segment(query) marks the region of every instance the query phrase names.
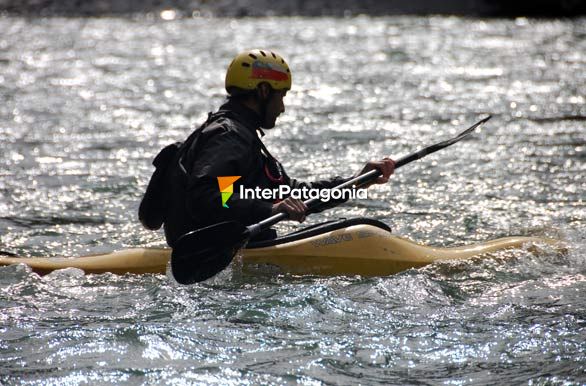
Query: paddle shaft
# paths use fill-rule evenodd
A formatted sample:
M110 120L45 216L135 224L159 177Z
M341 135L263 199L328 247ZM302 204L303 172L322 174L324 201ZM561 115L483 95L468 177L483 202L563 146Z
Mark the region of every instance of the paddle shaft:
M451 145L459 141L470 134L479 126L489 120L491 117L490 115L483 119L453 138L427 147L418 151L401 158L395 162L395 169L399 168L414 161L418 160L428 155ZM375 181L382 173L379 169L375 169L354 178L333 188L338 190L350 188L356 188ZM264 230L289 217L289 213L281 212L257 223L247 227L248 237L252 237L258 234ZM319 199L315 198L304 201L309 211L319 205L324 203Z
M334 189L339 189L354 188L372 182L382 175L382 173L379 169L375 169L352 179L333 188ZM246 228L249 230L251 236L255 235L277 223L288 218L289 214L285 212L281 212ZM320 199L315 198L304 201L304 203L308 208L310 210L323 203ZM398 160L395 165L395 169L419 158L410 158L414 155L409 155L411 156L404 157Z

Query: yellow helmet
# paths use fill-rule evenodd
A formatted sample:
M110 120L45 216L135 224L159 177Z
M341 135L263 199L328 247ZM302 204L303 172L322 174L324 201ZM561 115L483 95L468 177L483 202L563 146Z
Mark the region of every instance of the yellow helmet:
M282 57L271 51L261 50L256 49L243 52L237 55L233 60L227 70L225 82L225 89L231 94L235 91L233 88L240 90L254 90L260 83L265 82L271 85L274 90L290 90L292 82L290 69Z

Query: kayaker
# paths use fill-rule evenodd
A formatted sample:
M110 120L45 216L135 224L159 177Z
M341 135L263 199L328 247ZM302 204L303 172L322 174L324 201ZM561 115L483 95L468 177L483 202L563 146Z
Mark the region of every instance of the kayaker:
M273 129L278 116L285 111L283 98L291 87L291 72L285 60L274 52L267 50L251 50L238 54L228 67L225 82L228 99L215 114L210 113L206 122L192 133L182 144L171 145L161 151L153 163L157 167L139 209L139 218L147 229L158 229L163 223L167 242L172 247L179 237L190 231L223 221L235 220L247 225L255 223L280 212L287 212L292 220L303 222L308 210L303 201L289 197L279 202L260 199L244 199L239 197L239 185L249 188L275 188L283 184L296 188L330 189L350 179L339 177L309 183L290 178L281 165L268 151L259 137L264 135L262 129ZM387 158L380 160L367 162L359 174L378 168L383 174L375 183L386 183L394 171L394 160ZM229 208L222 207L218 176L241 176L233 185L233 194L229 199ZM276 236L274 232L263 236L267 238ZM316 212L324 209L329 205L324 204Z

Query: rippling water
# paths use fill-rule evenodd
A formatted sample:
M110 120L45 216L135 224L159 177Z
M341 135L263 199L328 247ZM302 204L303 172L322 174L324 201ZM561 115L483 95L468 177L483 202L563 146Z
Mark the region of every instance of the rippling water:
M73 256L138 246L163 246L163 235L143 230L135 219L138 203L152 170L150 160L162 146L185 137L190 129L223 102L223 71L236 51L252 47L270 47L287 58L293 70L294 88L286 98L287 112L265 139L273 154L282 160L291 175L305 179L354 173L366 159L386 155L398 156L456 133L487 113L495 115L486 128L469 140L398 171L391 184L373 189L369 198L311 217L310 223L343 216L366 216L384 220L399 234L421 242L439 245L463 244L508 235L548 235L565 239L569 254L509 252L467 262L443 263L385 278L336 277L332 278L250 275L233 269L212 282L186 287L175 286L164 276L87 275L71 268L41 278L22 266L0 267L0 383L13 384L315 384L581 384L586 382L586 231L585 179L586 171L586 21L485 20L447 17L218 19L153 20L146 18L29 19L0 17L0 249L27 256ZM281 231L297 229L298 224L282 224Z

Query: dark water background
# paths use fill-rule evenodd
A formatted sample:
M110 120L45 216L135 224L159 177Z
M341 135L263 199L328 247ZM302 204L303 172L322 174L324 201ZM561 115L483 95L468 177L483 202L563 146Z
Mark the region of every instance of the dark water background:
M370 197L312 217L309 224L337 217L364 216L385 220L399 234L429 245L458 245L510 235L546 235L565 239L570 252L563 256L545 248L537 256L521 249L466 262L439 264L384 278L339 277L327 278L243 274L234 268L212 282L186 287L175 286L164 276L83 275L79 270L63 270L41 278L20 265L0 269L0 384L346 384L586 384L586 204L586 20L489 20L446 17L210 19L176 19L168 12L162 18L0 18L0 249L28 256L74 256L133 247L164 245L163 235L143 230L136 219L138 203L152 170L150 159L166 144L181 139L224 101L223 79L226 66L238 50L266 46L286 56L293 71L294 88L286 97L287 111L264 141L292 176L308 179L354 173L366 159L390 155L395 157L454 134L488 113L495 115L486 128L471 139L397 172L391 184L370 190ZM297 229L296 223L282 224L281 231Z

